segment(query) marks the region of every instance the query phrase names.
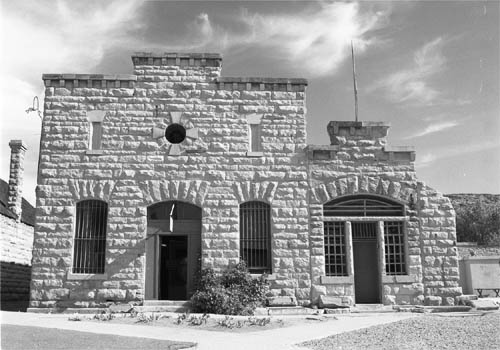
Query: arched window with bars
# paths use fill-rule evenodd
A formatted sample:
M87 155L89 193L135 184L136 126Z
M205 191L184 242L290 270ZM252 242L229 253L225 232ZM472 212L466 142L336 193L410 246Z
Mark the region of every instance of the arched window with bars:
M266 203L258 201L251 201L240 204L240 258L246 262L248 269L251 273L271 273L271 228L270 205Z
M76 208L76 218L72 273L94 274L104 274L105 266L106 234L108 206L105 201L91 199L93 200L85 200L77 203Z

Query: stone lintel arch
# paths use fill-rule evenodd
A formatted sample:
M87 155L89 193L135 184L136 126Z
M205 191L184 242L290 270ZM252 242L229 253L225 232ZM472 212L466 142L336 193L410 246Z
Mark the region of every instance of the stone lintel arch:
M105 202L109 203L116 183L114 180L75 180L73 179L68 181L69 190L75 203L85 200L92 199L101 200Z
M407 205L411 200L410 198L412 194L416 193L417 189L416 183L404 181L399 181L373 176L349 176L347 177L339 178L331 182L318 184L312 188L311 195L312 204L317 204L322 205L340 197L354 195L367 194L374 195L393 200L403 205Z
M172 180L158 181L153 180L149 181L145 181L139 185L142 191L145 205L149 206L155 203L166 201L173 201L175 200L193 204L201 208L203 207L204 200L210 186L209 181L197 180Z
M272 204L276 190L278 186L278 182L268 182L266 181L261 183L257 182L252 182L249 181L245 182L235 182L233 186L234 193L237 200L239 204L246 202L253 201L260 201L264 202L268 204Z

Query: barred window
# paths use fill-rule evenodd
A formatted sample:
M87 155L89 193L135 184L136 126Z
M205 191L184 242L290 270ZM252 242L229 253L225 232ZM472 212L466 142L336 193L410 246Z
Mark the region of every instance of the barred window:
M324 222L324 235L325 257L325 264L326 276L347 276L346 250L345 227L345 222Z
M106 241L106 231L108 207L106 202L98 200L85 200L76 204L76 225L73 260L73 273L104 273Z
M240 258L245 261L250 272L255 273L271 273L271 233L270 206L265 203L257 201L253 201L240 204Z
M406 273L405 251L404 234L404 222L384 222L385 255L386 269L386 275L405 275Z

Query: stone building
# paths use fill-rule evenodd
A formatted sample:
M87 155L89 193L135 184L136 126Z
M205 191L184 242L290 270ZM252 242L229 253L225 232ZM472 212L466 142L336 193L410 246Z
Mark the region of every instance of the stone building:
M10 171L9 182L0 179L0 274L1 310L24 310L28 307L29 299L31 272L31 263L35 216L35 209L27 200L22 197L22 193L24 166L24 155L27 148L21 140L12 140L9 144L11 150Z
M193 290L193 278L200 259L202 266L222 269L244 258L252 274L268 273L272 296L294 296L300 305L315 303L320 295L338 296L343 303L421 303L426 296L452 297L459 293L454 211L448 199L417 180L414 168L415 153L411 148L386 146L388 123L331 121L328 126L331 145L319 146L306 144L305 92L308 81L300 79L221 77L221 56L217 54L162 54L140 53L133 55L134 75L43 74L46 89L37 196L36 222L31 293L31 308L76 307L102 307L105 303L152 300L187 300Z

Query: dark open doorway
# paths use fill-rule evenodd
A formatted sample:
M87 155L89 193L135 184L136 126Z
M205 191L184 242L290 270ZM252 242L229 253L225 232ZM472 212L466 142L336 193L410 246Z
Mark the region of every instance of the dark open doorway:
M188 203L177 201L168 201L155 204L148 208L148 224L146 246L146 271L145 296L146 300L188 300L194 292L196 272L199 268L199 260L201 252L201 208Z
M159 277L160 281L159 299L166 300L187 300L187 283L188 243L187 236L161 236L160 257L160 273Z
M377 223L373 222L352 222L353 249L354 265L355 299L355 303L380 303L380 288L379 275L378 260L377 237L376 233L377 227Z

